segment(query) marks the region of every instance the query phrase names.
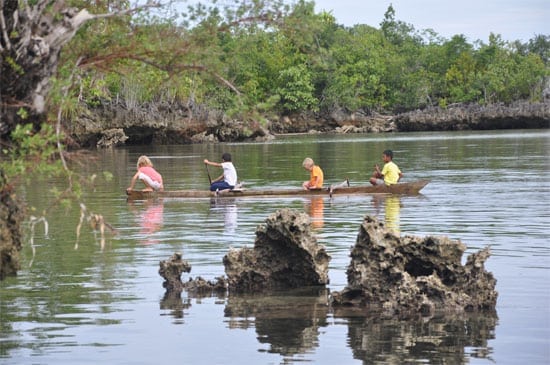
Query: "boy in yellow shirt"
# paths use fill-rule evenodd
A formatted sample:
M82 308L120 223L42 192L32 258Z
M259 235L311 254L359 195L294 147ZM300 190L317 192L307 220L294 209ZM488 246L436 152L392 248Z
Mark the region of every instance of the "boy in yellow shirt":
M393 161L393 152L390 150L385 150L383 153L382 158L385 164L382 171L377 163L375 166L375 170L369 182L373 185L380 185L384 184L387 186L395 184L401 179L403 175L401 171L397 165Z

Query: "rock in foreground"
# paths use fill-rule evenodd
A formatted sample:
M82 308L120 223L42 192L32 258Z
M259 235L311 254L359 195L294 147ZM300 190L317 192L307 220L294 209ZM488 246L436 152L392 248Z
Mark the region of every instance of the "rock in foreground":
M318 244L310 229L310 219L308 215L291 209L281 209L267 218L265 225L257 227L254 248L233 249L224 257L223 261L230 291L246 291L255 292L264 290L297 288L301 287L326 285L329 281L328 274L328 266L330 259L323 246Z
M484 263L490 254L488 247L469 256L465 265L461 265L461 258L467 246L458 241L454 241L444 237L407 237L399 238L383 227L385 226L374 218L367 216L360 228L356 243L351 252L351 262L347 270L348 284L344 290L332 294L332 306L337 307L357 307L364 311L379 313L384 317L409 317L417 315L429 316L438 313L460 313L479 310L494 310L498 294L495 290L496 282L492 274L485 270Z
M191 271L191 267L188 262L182 259L182 253L176 252L168 260L164 260L159 263L159 275L165 279L163 286L169 292L180 292L183 290L184 286L181 279L181 275L184 271L188 273Z

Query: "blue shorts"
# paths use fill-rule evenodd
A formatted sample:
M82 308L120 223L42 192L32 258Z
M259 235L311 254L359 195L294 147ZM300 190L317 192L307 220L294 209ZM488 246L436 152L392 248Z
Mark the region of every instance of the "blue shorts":
M223 181L218 181L220 182L215 182L211 184L210 189L210 191L224 190L228 189L232 189L235 187L233 186L228 184L227 182Z

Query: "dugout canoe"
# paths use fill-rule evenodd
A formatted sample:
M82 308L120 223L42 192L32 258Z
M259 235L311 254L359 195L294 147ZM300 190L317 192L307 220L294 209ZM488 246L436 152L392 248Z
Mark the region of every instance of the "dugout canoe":
M390 186L354 185L348 186L342 183L335 186L331 192L329 188L314 190L304 190L300 188L280 189L238 189L221 191L217 193L206 190L169 190L157 192L146 192L139 190L126 191L128 200L142 200L156 198L204 198L216 196L219 197L251 197L274 196L320 196L368 194L391 194L412 195L419 194L420 190L428 184L430 180L418 180L420 181L398 183Z

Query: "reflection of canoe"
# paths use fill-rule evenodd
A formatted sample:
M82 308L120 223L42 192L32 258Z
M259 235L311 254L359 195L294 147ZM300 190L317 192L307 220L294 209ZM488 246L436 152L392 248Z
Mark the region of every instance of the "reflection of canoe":
M331 195L373 194L402 194L411 195L418 194L421 189L429 183L429 180L420 180L414 182L400 183L389 186L374 186L370 185L346 186L334 188ZM255 197L268 196L291 196L295 195L307 196L324 195L329 196L329 192L327 189L307 190L293 188L291 189L249 189L227 190L218 192L218 197L244 197L251 196ZM205 190L180 190L156 192L145 192L137 190L127 191L128 199L133 200L138 200L154 198L200 198L213 197L215 193Z

